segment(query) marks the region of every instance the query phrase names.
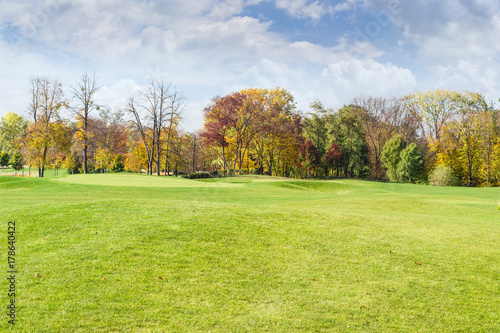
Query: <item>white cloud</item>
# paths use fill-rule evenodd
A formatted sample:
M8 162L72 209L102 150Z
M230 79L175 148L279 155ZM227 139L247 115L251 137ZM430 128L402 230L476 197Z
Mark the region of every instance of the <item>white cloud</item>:
M322 91L326 98L333 106L340 107L343 103L348 103L355 97L361 95L383 96L388 97L402 95L412 91L415 87L416 83L416 78L410 70L390 64L383 64L370 60L351 59L332 64L323 70L321 79L316 88Z
M98 104L104 104L112 110L116 110L124 108L127 104L130 97L140 90L142 86L138 84L132 79L123 79L110 86L103 86L97 91L96 95L96 99Z
M210 12L209 16L213 18L220 19L225 19L231 17L235 15L239 15L243 11L244 5L244 0L224 0L214 5Z
M451 63L465 57L470 58L489 58L494 57L500 53L500 44L496 41L500 40L500 3L495 0L445 0L437 2L404 0L399 7L400 11L392 14L392 21L398 26L404 37L408 42L414 43L420 47L419 53L422 60L427 63Z
M329 12L328 6L325 3L317 1L299 0L276 0L276 7L280 9L286 10L286 12L295 17L302 18L308 18L314 20L319 20L321 17Z
M482 93L485 97L487 101L497 101L500 94L500 87L497 83L499 75L499 70L491 67L489 64L479 64L472 61L461 59L449 65L436 65L430 75L426 86L434 88L444 88L458 90L467 90Z

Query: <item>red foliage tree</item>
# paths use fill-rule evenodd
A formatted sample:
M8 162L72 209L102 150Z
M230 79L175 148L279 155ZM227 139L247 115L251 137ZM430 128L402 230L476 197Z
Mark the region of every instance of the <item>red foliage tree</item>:
M307 171L307 178L310 179L311 170L320 166L321 164L321 153L315 146L312 141L308 139L301 147L299 154L299 162L302 167Z
M333 142L327 151L323 158L323 165L325 169L325 174L328 175L328 171L331 169L333 173L334 168L335 170L336 168L338 172L338 167L342 158L342 155L339 144L337 142Z
M217 97L213 99L213 103L204 109L204 114L205 124L201 136L207 146L215 144L222 148L222 158L224 171L226 170L227 162L226 163L225 149L229 146L228 137L228 133L232 128L236 120L237 115L236 110L242 105L245 96L239 93L235 93L224 97Z

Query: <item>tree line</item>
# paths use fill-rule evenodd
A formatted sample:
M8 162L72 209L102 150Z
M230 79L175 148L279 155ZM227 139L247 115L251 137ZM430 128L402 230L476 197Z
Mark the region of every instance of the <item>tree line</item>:
M203 110L204 124L202 129L188 133L181 126L186 99L171 84L156 79L129 97L127 105L117 110L111 110L96 99L99 88L95 75L84 74L77 84L66 87L58 81L42 76L30 78L30 103L24 116L9 112L1 119L1 142L0 165L20 170L25 166L38 170L38 176L43 178L46 168L60 169L64 167L71 173L94 173L114 171L144 172L151 175L176 175L206 171L212 174L227 175L253 174L303 178L358 178L444 185L495 186L500 184L500 115L492 103L488 104L481 94L466 91L432 90L391 98L360 96L338 110L325 107L319 100L312 103L307 113L298 110L292 94L281 88L268 89L252 88L213 98L210 104Z
M319 101L312 102L309 112L305 114L297 110L291 94L281 88L271 89L247 89L221 97L216 97L204 111L204 127L201 133L212 167L233 174L250 173L289 177L311 178L338 177L422 183L430 182L437 185L492 186L500 183L500 115L492 103L488 104L482 94L465 91L435 90L414 93L401 97L388 98L360 96L338 110L327 108Z

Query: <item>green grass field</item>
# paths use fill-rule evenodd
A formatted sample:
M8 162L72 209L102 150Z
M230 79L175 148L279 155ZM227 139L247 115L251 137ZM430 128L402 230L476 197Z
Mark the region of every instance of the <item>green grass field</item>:
M375 332L500 332L500 188L449 188L350 180L326 181L305 181L263 177L237 177L202 181L128 174L53 176L49 171L47 179L0 177L2 270L7 278L7 221L16 221L16 326L11 328L6 315L1 316L0 330L25 332ZM9 284L6 278L1 278L1 306L7 314Z

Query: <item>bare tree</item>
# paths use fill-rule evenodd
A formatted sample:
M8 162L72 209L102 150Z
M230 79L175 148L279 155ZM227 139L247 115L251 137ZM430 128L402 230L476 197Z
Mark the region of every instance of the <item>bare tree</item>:
M166 130L165 155L165 166L164 175L167 175L168 173L169 153L171 144L172 136L172 132L178 125L181 119L181 115L184 110L185 104L184 105L185 99L175 90L171 95L169 101L169 110L167 119Z
M167 165L168 157L168 143L173 126L179 121L182 108L182 100L176 92L170 93L171 86L163 81L154 79L151 84L138 93L136 97L132 97L129 101L127 111L134 115L134 123L143 141L147 153L148 163L148 174L153 174L153 165L156 165L156 174L159 175L161 171L162 137L163 132L167 129L167 151L165 161Z
M150 136L148 132L147 124L146 125L142 124L147 122L147 119L143 119L136 106L136 103L134 97L131 97L128 102L127 111L133 114L134 118L133 122L135 126L138 133L139 133L144 145L147 154L148 166L147 172L149 175L152 168L152 151L153 147L151 144Z
M94 97L99 88L96 85L96 79L94 74L91 78L87 73L82 75L81 80L77 87L72 87L71 90L73 97L76 101L77 105L69 107L76 116L76 119L78 123L77 130L83 142L83 170L85 174L88 173L88 151L90 138L89 127L89 120L91 113L95 110L99 110L99 106L95 104Z

